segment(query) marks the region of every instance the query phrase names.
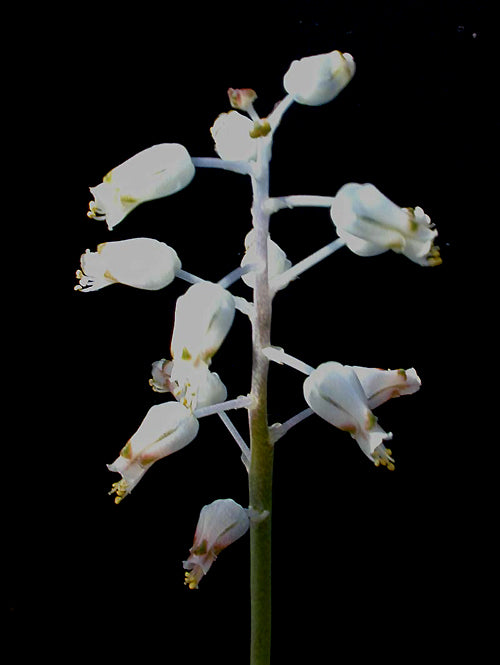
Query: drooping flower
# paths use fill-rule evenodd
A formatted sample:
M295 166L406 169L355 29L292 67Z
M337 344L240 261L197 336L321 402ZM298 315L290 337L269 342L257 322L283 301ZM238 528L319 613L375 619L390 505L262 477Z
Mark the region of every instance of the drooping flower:
M176 304L174 328L171 343L171 352L174 360L186 360L196 365L201 361L208 364L221 345L231 327L234 318L235 310L234 298L229 292L219 285L211 282L204 281L192 285L183 296L179 297Z
M348 53L342 53L338 51L333 51L329 53L306 57L292 62L284 77L284 87L287 92L292 95L295 101L302 104L314 106L321 105L331 101L349 83L355 72L355 65L353 57Z
M151 407L138 429L122 449L119 456L112 464L108 465L108 470L122 474L122 479L112 485L111 493L116 493L115 503L119 503L131 491L154 462L175 452L186 446L196 437L199 427L198 419L193 416L192 412L180 403L171 401Z
M391 451L385 448L383 441L392 438L392 433L385 432L379 425L368 404L368 400L358 376L352 367L331 361L319 365L306 379L303 386L305 399L311 409L318 415L339 429L349 432L369 459L377 465L382 464L393 470L394 466Z
M180 269L181 263L174 249L162 242L151 238L134 238L124 240L99 244L96 252L87 251L81 257L81 269L75 273L80 282L74 289L85 292L95 291L115 283L121 283L137 288L149 290L157 290L165 287L173 281L176 271Z
M183 562L183 566L186 571L185 576L185 583L191 589L197 588L202 577L206 574L221 551L246 533L250 524L248 511L231 499L219 499L203 507L201 511L195 533L194 542L190 550L190 555L187 560Z
M291 267L291 262L287 257L284 251L269 237L268 242L268 275L269 281L287 270ZM253 228L247 235L244 242L246 251L241 262L241 266L251 265L257 263L257 253L255 241L256 239L256 232ZM255 272L250 272L242 275L243 282L252 288L255 288ZM287 287L287 282L279 286L280 289Z
M138 153L110 171L103 179L102 183L89 189L96 200L90 202L88 216L100 220L105 220L110 230L123 220L125 216L141 203L174 194L189 184L195 174L195 168L188 152L184 146L174 143L165 143L155 145Z
M433 245L437 233L429 218L420 207L412 208L401 208L391 201L372 184L349 183L340 188L331 207L331 216L339 236L353 252L361 256L371 256L380 254L390 249L403 254L416 263L423 266L435 266L441 263L438 247Z
M254 123L250 119L234 110L219 115L216 119L210 131L215 142L215 149L218 155L224 160L237 161L244 161L255 160L257 157L257 142L249 135L254 129Z
M421 385L421 381L414 368L407 369L387 370L354 366L352 366L361 384L367 398L369 408L373 409L392 398L412 394L418 391Z
M175 396L177 400L192 411L199 408L225 401L227 397L227 389L217 373L209 371L208 367L204 362L200 362L195 366L192 362L184 360L169 360L163 359L152 364L152 378L149 382L154 391L163 393L169 392Z

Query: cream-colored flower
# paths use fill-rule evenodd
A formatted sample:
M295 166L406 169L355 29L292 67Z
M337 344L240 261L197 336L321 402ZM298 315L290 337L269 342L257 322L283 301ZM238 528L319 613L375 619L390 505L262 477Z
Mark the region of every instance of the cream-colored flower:
M373 409L392 398L415 393L420 389L421 381L414 368L407 369L387 370L354 366L352 366L361 384L367 398L367 402L370 409Z
M215 149L218 155L224 160L237 161L244 161L255 160L257 157L257 144L255 139L251 138L250 134L254 129L254 123L250 119L234 110L219 115L216 119L210 131L215 142Z
M371 256L380 254L390 249L403 254L421 266L435 266L441 263L438 247L434 246L434 240L438 233L421 207L411 208L400 208L384 195L372 184L347 183L339 190L331 207L331 216L339 236L354 253L363 256Z
M188 152L184 146L174 143L165 143L155 145L140 152L113 169L103 178L103 182L90 190L95 200L90 203L88 216L100 220L105 220L110 230L123 220L125 216L141 203L174 194L189 184L195 173L195 168Z
M293 61L284 77L284 87L287 92L292 95L295 101L302 104L315 106L324 104L334 99L352 78L355 72L355 63L351 54L334 51L330 53L306 57Z
M218 350L230 329L233 322L235 311L234 297L230 293L219 285L208 281L204 281L192 285L183 296L179 297L176 304L174 328L171 343L171 352L174 360L184 360L189 361L195 365L201 361L208 365L212 357Z
M183 562L183 566L186 571L185 576L185 583L191 589L197 588L202 577L206 574L221 551L245 534L249 528L250 522L248 511L231 499L219 499L203 507L201 511L195 533L194 542L190 550L190 555L187 560Z
M170 284L175 277L176 271L180 269L181 263L174 249L162 242L149 238L134 238L120 241L108 242L99 244L96 252L87 251L81 257L81 269L75 273L80 282L74 289L86 292L95 291L115 283L121 283L137 288L148 290L158 290Z
M349 432L369 459L377 465L381 464L386 465L390 470L394 468L391 452L385 448L383 441L393 438L391 433L387 433L379 426L376 418L369 407L367 397L359 380L353 368L334 361L323 363L308 376L304 383L304 396L310 408L318 415L339 429Z

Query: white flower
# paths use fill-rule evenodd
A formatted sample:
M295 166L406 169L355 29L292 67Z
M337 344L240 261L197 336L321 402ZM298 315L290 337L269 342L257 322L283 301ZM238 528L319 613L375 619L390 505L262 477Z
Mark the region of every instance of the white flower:
M353 368L333 361L323 363L308 376L304 383L304 396L310 408L318 415L339 429L349 432L369 459L377 465L382 463L392 470L394 466L390 451L385 448L383 441L392 438L392 433L385 432L377 423L377 419L369 408L367 397L359 380Z
M250 134L254 129L254 124L250 119L236 111L220 114L215 121L210 131L215 142L215 150L222 159L233 161L242 161L255 160L257 157L257 144L255 139L251 138Z
M208 367L204 362L200 362L195 366L192 362L180 359L170 361L163 359L152 364L152 378L149 382L155 392L163 393L168 392L172 393L183 405L192 410L225 401L227 397L227 389L217 373L209 371Z
M334 51L330 53L306 57L293 61L284 77L284 87L287 92L292 95L295 101L302 104L314 106L324 104L332 100L349 83L355 72L355 63L351 54Z
M367 402L370 409L373 409L392 398L412 394L419 390L421 385L421 381L414 368L407 369L387 370L354 366L352 366L361 384L367 398Z
M217 284L211 282L204 281L192 285L183 296L179 297L176 304L174 328L171 343L171 352L174 360L186 360L191 362L195 365L201 361L209 364L212 357L218 350L230 329L234 318L235 310L234 298L229 292Z
M156 144L140 152L112 170L103 178L103 183L89 189L95 198L89 205L90 210L87 216L100 220L105 220L110 230L123 220L125 216L141 203L173 194L188 185L194 176L195 168L188 152L183 145L172 143Z
M80 284L73 288L82 291L95 291L115 283L121 283L137 288L149 290L158 290L168 285L173 281L176 271L180 269L181 263L174 249L162 242L149 238L135 238L120 241L100 243L95 253L87 249L81 257L81 270L75 272Z
M250 523L248 511L231 499L219 499L203 507L201 511L195 533L194 542L190 550L190 556L183 563L184 569L191 572L185 572L185 583L191 589L197 588L202 577L206 574L221 551L245 534L249 527Z
M372 184L347 183L339 190L331 207L331 216L339 236L354 253L363 256L373 256L391 249L406 256L416 263L425 266L435 266L442 263L438 248L432 243L437 234L429 218L420 207L412 208L401 208L388 199Z
M285 252L269 237L268 242L268 275L269 281L287 270L291 267L291 262L286 256ZM255 241L256 233L254 228L247 235L244 242L246 251L241 262L241 267L258 263ZM253 289L255 286L255 271L242 275L242 281ZM281 289L287 287L287 282L278 287Z
M139 428L122 449L119 456L112 464L108 465L108 470L121 473L122 479L112 485L111 493L116 493L115 503L119 503L135 486L154 462L175 452L189 444L197 435L199 427L198 421L186 407L179 403L171 401L151 407Z

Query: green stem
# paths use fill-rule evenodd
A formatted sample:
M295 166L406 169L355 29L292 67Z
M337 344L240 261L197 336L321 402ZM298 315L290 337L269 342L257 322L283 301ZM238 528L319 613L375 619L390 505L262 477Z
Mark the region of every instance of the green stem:
M251 462L249 476L249 503L255 514L251 521L250 534L251 559L250 568L251 603L251 650L250 665L270 665L271 643L271 528L273 449L270 437L267 415L267 383L269 360L261 351L270 344L271 312L271 297L268 278L267 249L269 226L269 214L264 207L269 191L269 166L271 142L259 138L261 149L256 171L252 178L254 198L252 209L254 227L256 231L256 242L257 254L261 268L257 273L254 291L253 344L253 359L251 392L254 402L249 411L249 418L251 442Z

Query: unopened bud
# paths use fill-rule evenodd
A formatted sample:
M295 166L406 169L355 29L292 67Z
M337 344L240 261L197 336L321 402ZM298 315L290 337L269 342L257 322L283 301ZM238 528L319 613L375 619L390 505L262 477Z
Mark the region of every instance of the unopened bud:
M237 89L229 88L227 92L231 106L232 108L240 110L247 110L251 107L253 103L257 98L257 94L253 89L247 88L241 89Z

